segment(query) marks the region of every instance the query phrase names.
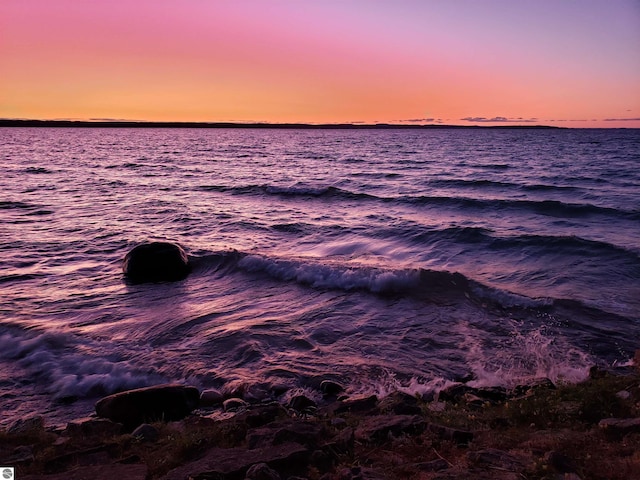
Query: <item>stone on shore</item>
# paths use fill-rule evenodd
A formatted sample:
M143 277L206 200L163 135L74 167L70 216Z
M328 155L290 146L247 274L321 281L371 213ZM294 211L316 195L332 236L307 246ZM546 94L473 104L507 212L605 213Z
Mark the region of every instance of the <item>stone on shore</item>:
M363 420L355 432L356 439L364 442L381 443L389 439L390 436L397 437L404 434L414 435L424 432L426 424L424 419L416 415L374 415Z
M25 475L20 477L21 480L89 480L111 480L115 479L138 480L146 480L148 471L147 466L142 464L123 464L115 463L105 465L83 466L70 470L59 473L46 475Z
M182 419L194 410L198 405L200 394L197 388L180 385L168 384L131 390L111 395L98 401L95 407L97 415L117 423L121 423L128 429L132 429L143 423L159 420L169 421Z
M176 281L181 280L187 277L190 271L190 266L187 255L183 249L178 245L166 242L152 242L138 245L126 254L123 264L123 270L126 277L132 283L160 282L165 281Z
M631 433L636 433L640 432L640 418L630 418L626 419L612 418L605 418L598 423L599 427L610 433L622 436Z
M65 435L70 436L95 437L101 437L114 436L120 434L123 428L123 425L119 423L115 423L107 419L93 418L84 418L70 421L65 428Z
M43 432L45 423L43 416L37 415L26 418L17 420L8 428L7 433L16 435L25 434L31 434L36 433Z
M308 449L296 443L285 443L265 448L247 449L242 447L230 448L213 448L209 450L199 459L170 471L161 480L183 480L187 478L200 479L227 478L243 478L251 467L256 464L263 463L272 469L280 473L284 471L294 474L305 472L309 461L310 453Z

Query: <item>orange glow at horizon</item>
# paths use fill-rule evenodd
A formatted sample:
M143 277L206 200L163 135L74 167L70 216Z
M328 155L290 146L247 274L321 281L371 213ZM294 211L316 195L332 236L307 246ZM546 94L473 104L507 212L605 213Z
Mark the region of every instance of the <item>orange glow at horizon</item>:
M533 123L570 126L640 127L640 6L630 0L617 0L607 6L595 0L575 3L544 0L534 5L492 0L478 4L463 0L447 3L411 0L370 2L361 0L316 2L286 0L219 2L165 0L129 2L10 0L0 6L0 118L101 118L166 121L252 121L325 123L358 122L409 122L461 124Z

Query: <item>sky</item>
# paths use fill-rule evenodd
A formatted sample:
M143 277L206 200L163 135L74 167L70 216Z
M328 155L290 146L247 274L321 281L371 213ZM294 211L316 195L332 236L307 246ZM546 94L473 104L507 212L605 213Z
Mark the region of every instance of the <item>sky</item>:
M538 124L574 127L640 127L640 0L137 0L1 0L0 5L0 118L115 120L346 123L394 123L478 125Z

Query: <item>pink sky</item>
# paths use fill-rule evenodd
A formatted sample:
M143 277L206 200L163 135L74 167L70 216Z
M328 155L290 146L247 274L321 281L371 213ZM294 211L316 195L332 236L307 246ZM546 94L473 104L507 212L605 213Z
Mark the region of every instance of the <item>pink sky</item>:
M0 4L0 117L191 121L346 122L481 124L531 123L580 127L640 127L640 3L636 0L449 0L62 0L3 0Z

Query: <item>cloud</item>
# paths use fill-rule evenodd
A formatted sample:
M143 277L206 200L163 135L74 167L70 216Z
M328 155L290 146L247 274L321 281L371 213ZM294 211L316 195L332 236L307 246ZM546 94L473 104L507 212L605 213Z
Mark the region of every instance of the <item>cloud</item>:
M491 117L492 118L484 117L465 117L460 120L471 122L488 122L511 123L522 123L537 122L538 120L537 118L533 118L513 117L510 118L501 116Z
M612 121L640 121L640 118L607 118L602 121L605 121L609 122Z

